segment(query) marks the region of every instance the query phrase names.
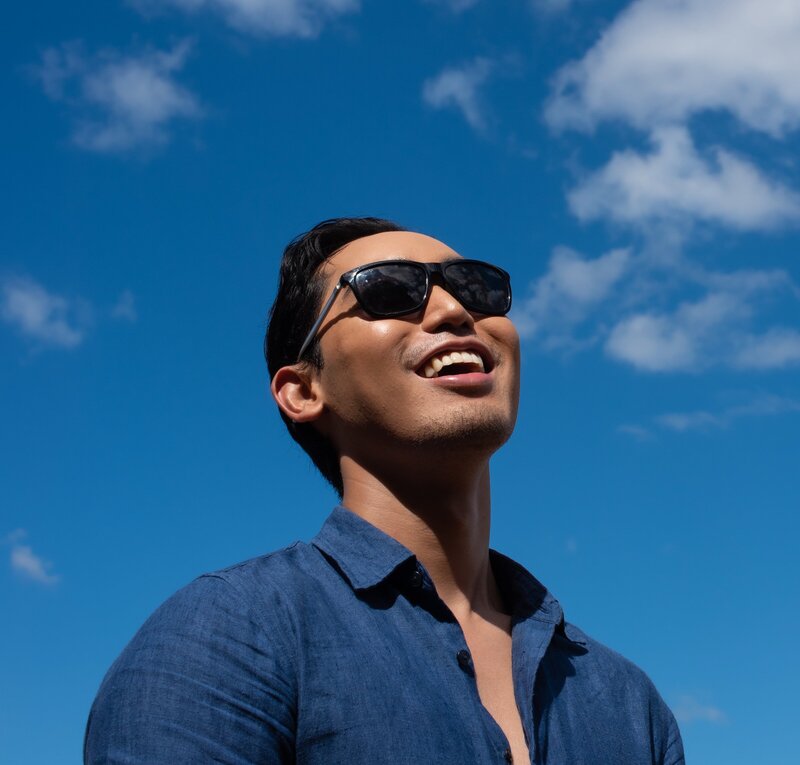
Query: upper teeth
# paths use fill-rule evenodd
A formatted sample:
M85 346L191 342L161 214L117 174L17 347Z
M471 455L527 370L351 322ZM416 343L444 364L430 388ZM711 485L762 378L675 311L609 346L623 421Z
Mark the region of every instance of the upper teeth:
M475 363L483 373L484 369L484 365L480 356L471 352L460 352L456 351L439 354L428 360L424 369L424 375L428 378L435 376L445 367L449 365L463 363Z

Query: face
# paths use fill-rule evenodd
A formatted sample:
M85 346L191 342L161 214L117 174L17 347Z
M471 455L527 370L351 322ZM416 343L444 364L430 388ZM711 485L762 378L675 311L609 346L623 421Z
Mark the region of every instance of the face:
M317 378L325 408L320 424L340 449L350 450L433 445L494 451L511 435L516 417L519 393L519 338L509 318L471 313L438 283L434 283L425 306L417 313L395 318L373 318L364 311L349 288L342 289L318 333L324 365ZM452 250L432 237L410 232L386 232L358 239L343 248L326 263L323 272L327 280L325 296L329 295L341 274L363 264L386 259L405 259L423 262L440 262L460 257ZM468 353L457 366L445 366L433 377L425 375L453 352ZM471 354L481 357L481 364L476 364Z

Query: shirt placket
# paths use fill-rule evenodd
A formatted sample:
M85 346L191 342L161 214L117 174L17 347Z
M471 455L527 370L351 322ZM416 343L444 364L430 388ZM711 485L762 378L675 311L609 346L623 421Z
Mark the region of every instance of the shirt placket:
M418 592L418 597L429 599L431 606L441 611L447 618L443 620L437 620L437 632L442 635L441 647L443 660L452 666L452 672L459 674L455 680L454 687L464 687L464 697L468 699L472 710L472 718L480 720L480 731L476 731L470 725L470 733L474 738L475 750L487 752L490 756L490 761L501 765L514 762L509 742L503 731L481 701L479 693L473 660L462 629L450 610L438 596L431 580L420 563L416 567L410 578L411 589Z
M531 762L536 765L544 765L540 759L534 713L536 677L543 658L553 637L555 629L555 623L529 616L512 622L512 670L516 702L520 713Z

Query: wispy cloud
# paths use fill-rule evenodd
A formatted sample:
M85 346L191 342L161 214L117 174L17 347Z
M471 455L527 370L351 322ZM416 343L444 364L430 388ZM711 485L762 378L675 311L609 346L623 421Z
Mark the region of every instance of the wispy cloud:
M800 330L786 327L774 327L760 334L746 334L741 337L737 350L732 359L733 366L746 369L781 369L787 367L800 365Z
M673 704L672 708L676 718L681 724L689 724L697 722L705 722L715 724L726 724L728 721L727 716L720 708L713 705L702 703L695 698L687 695L679 698L677 704Z
M568 196L571 209L581 220L604 219L640 227L662 219L677 225L699 219L740 230L770 229L800 220L800 193L768 177L755 163L718 145L699 151L687 127L689 119L697 113L725 110L737 117L746 127L778 137L800 124L800 88L793 73L800 62L800 48L794 44L800 29L800 5L782 2L765 13L749 0L687 0L678 4L654 0L638 0L621 13L584 57L567 65L557 75L544 115L553 128L592 129L599 121L621 121L647 132L655 149L647 154L629 149L616 152L605 166L581 181Z
M24 529L19 529L6 537L5 541L11 545L9 561L13 571L26 578L44 585L55 585L61 577L51 572L52 564L42 558L34 552L30 545L21 543L27 535Z
M609 358L647 373L697 372L716 367L766 370L800 365L800 331L780 325L757 330L769 305L797 305L800 291L787 272L777 269L741 269L726 272L708 270L677 254L617 249L591 259L562 246L555 250L544 274L532 283L527 297L517 301L512 317L521 335L547 351L571 352L601 345Z
M800 88L797 77L800 66L800 4L783 0L764 6L749 0L685 0L676 3L659 0L637 0L621 13L596 44L581 59L566 66L558 74L545 116L553 126L589 129L602 120L619 119L644 129L683 122L701 111L727 110L748 127L778 136L800 125Z
M707 430L713 428L719 428L724 426L725 420L719 416L706 411L698 410L698 411L675 413L669 413L658 416L655 420L665 428L678 432L685 432L691 430Z
M605 219L636 226L648 225L654 221L666 221L681 224L698 220L721 224L734 229L745 230L768 229L800 220L800 194L768 178L753 164L721 148L714 148L706 158L698 152L687 130L683 127L657 128L653 133L654 152L644 155L629 149L615 153L607 165L581 182L568 196L570 208L580 220Z
M745 129L768 135L773 146L800 125L800 87L794 73L800 62L800 6L786 1L771 5L768 13L749 0L635 0L611 23L594 46L557 73L544 115L553 129L593 130L600 122L616 122L640 130L651 142L650 150L624 148L614 151L603 167L581 178L568 194L569 209L581 221L605 221L627 228L644 247L629 263L625 281L602 305L592 306L587 318L596 322L595 341L601 341L608 357L646 372L697 372L717 367L741 370L781 369L800 364L800 328L765 320L764 312L780 298L790 298L795 309L800 293L786 272L751 269L709 271L690 258L688 245L694 235L710 236L715 227L742 232L766 232L800 224L800 192L770 175L758 162L727 149L719 140L702 147L689 131L690 120L700 114L727 112Z
M699 370L720 362L721 357L731 353L731 349L725 347L736 331L750 316L750 307L742 297L734 294L718 292L708 294L699 300L682 302L674 311L667 313L646 312L633 314L622 319L612 329L605 344L606 352L612 357L628 363L641 370L653 372Z
M172 8L191 13L203 11L219 15L231 27L241 32L258 36L283 36L309 38L316 37L327 23L339 16L359 10L360 0L128 0L132 5L147 13L163 9Z
M483 132L487 126L487 115L480 96L480 89L492 72L494 65L490 60L480 57L460 65L446 68L423 84L422 95L424 101L434 109L453 108L459 111L470 126L478 132Z
M546 273L531 286L529 295L514 311L512 317L521 335L531 338L537 336L545 347L550 349L558 347L574 347L580 344L574 333L576 328L613 294L614 289L631 268L631 252L626 249L613 250L595 259L586 258L575 251L565 247L557 247L551 257Z
M530 4L534 11L543 14L552 15L563 12L570 8L572 4L572 0L530 0Z
M735 425L738 420L796 414L800 414L800 399L765 393L759 393L743 399L741 394L737 395L739 402L712 409L702 409L668 412L654 416L646 424L628 423L619 426L616 431L640 441L647 441L653 439L655 430L683 434L692 432L707 433L726 429Z
M7 278L0 286L2 293L2 303L0 307L0 315L5 322L16 329L26 339L42 345L73 349L82 343L91 318L91 311L88 303L79 299L72 299L52 293L30 278Z
M636 424L629 423L618 426L617 431L633 438L639 441L647 441L652 439L653 437L652 433L646 427Z
M126 289L120 295L111 310L111 317L131 322L137 321L138 313L134 295L131 291Z
M473 7L478 4L481 0L424 0L427 4L442 6L454 13L460 13Z
M771 416L794 413L800 413L800 400L767 394L762 394L745 403L729 406L717 412L702 410L686 412L673 412L660 415L655 418L655 422L664 428L677 432L685 432L693 430L699 430L703 431L728 427L737 420L744 418Z
M800 332L791 328L776 326L762 333L754 333L748 330L754 319L754 302L750 297L734 293L710 292L699 300L682 302L672 311L659 313L650 311L634 313L623 318L613 326L605 342L605 351L611 357L646 372L697 372L720 366L743 370L747 369L768 370L800 365Z
M203 111L196 97L175 80L175 76L184 66L191 48L190 42L183 41L167 51L149 50L136 54L126 55L114 50L105 50L94 56L88 56L78 42L44 50L40 65L36 70L45 92L53 100L66 103L74 113L73 143L86 150L109 153L161 146L169 141L171 124L180 119L196 119L202 116Z

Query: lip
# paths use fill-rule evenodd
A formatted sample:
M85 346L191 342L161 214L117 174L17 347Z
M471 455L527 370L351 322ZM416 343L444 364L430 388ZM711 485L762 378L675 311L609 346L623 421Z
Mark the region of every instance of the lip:
M417 375L429 380L444 380L449 378L478 376L489 377L495 366L495 360L487 346L473 338L459 340L452 340L441 344L427 352L420 362L414 366L414 371ZM435 356L445 352L453 352L456 351L472 351L482 358L486 372L480 373L470 373L462 375L452 375L443 377L427 378L420 374L429 360Z
M494 377L491 371L489 372L474 372L455 375L446 375L442 377L434 377L430 378L420 377L425 382L440 387L461 390L467 390L475 392L488 392L493 388L494 382Z

